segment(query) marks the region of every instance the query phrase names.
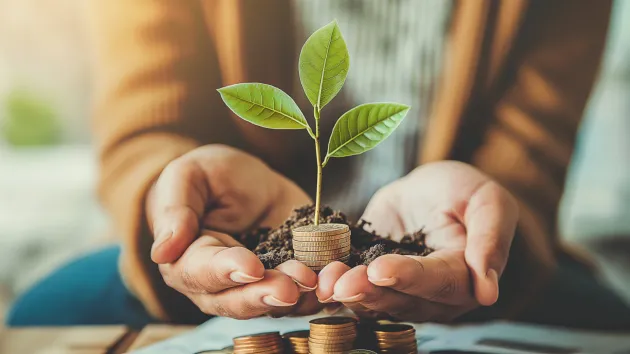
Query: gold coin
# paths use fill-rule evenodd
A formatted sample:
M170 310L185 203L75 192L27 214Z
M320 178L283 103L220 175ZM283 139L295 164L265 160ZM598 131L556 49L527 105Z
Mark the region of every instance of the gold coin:
M338 340L320 339L312 339L314 338L309 339L309 344L321 346L338 346L351 344L355 341L355 337L353 337L346 339L342 340Z
M305 257L310 256L320 255L335 254L338 252L350 252L351 250L350 244L345 246L327 249L317 248L319 247L312 247L299 249L297 248L294 249L294 254L297 253Z
M353 345L353 343L317 343L309 342L309 348L324 348L333 350L336 349L343 349L347 348L352 349Z
M268 341L264 342L260 342L244 343L239 343L235 345L235 347L242 348L260 347L267 346L272 346L281 344L281 341Z
M348 225L344 224L332 223L328 223L330 224L310 225L298 227L292 230L292 235L302 235L331 236L350 231Z
M272 353L283 353L284 351L284 347L256 347L258 348L243 349L239 349L235 348L232 353L247 354L259 354L263 353L267 354Z
M315 346L311 345L310 347L309 345L309 352L312 353L328 353L326 354L335 353L345 353L353 348L353 345L347 346L326 346L328 347Z
M310 332L309 338L314 337L332 336L336 336L357 335L358 334L355 327L350 326L338 328L332 327L318 327L313 328Z
M304 343L290 343L289 345L290 347L299 348L307 348L308 346L308 341Z
M416 343L414 340L414 342L403 344L392 344L378 343L377 346L381 349L392 349L396 348L405 349L412 349L416 347Z
M279 341L266 341L264 342L260 342L242 343L238 343L233 346L236 348L242 349L255 348L261 347L276 346L281 344L281 342Z
M399 334L404 333L415 332L415 328L413 326L405 324L382 324L373 329L376 335L384 335L384 336L392 334Z
M350 246L346 246L348 247L345 247L333 250L308 251L296 250L294 250L294 255L298 255L301 257L305 257L303 258L314 256L332 256L330 257L336 256L340 254L349 253L351 250Z
M294 331L283 334L283 337L289 339L293 339L308 338L309 334L309 330L300 330L298 331Z
M234 342L247 341L252 340L256 340L264 338L277 338L281 335L280 334L279 332L265 332L261 333L258 333L254 334L235 337L233 339Z
M319 241L331 240L350 239L351 237L351 233L349 232L345 232L347 233L343 233L335 235L318 236L310 235L299 235L301 236L296 235L292 236L292 239L298 241L310 242Z
M350 349L351 351L351 347L349 350L334 350L323 349L313 348L309 348L309 353L312 354L347 354Z
M282 346L283 344L281 341L279 342L251 343L234 345L235 348L241 349L245 349L261 347L269 347Z
M308 266L320 266L322 267L327 265L332 262L337 261L344 263L348 261L350 257L341 257L343 258L335 259L323 260L303 259L298 259L299 261Z
M322 327L336 328L355 327L357 323L357 320L351 317L331 316L330 317L326 317L314 319L308 322L312 327Z
M293 248L308 247L315 247L326 248L330 249L339 248L343 246L351 245L351 241L348 237L348 239L328 240L305 241L293 240Z
M350 234L340 234L340 235L321 237L293 237L292 240L294 242L319 242L334 241L338 242L344 240L351 240L351 238Z
M256 352L262 350L281 350L285 346L283 345L276 344L274 345L268 345L250 346L248 347L234 346L234 351L247 352Z
M295 259L302 261L304 260L321 261L332 261L344 259L345 260L349 259L349 252L344 252L346 253L342 253L331 255L311 255L307 256L301 255L295 255Z
M399 348L410 347L416 345L416 344L415 340L414 342L400 343L377 343L377 345L378 347L383 349L394 348Z
M337 340L341 338L345 339L355 337L357 337L357 332L345 331L342 333L337 333L337 331L323 332L324 331L321 332L313 333L313 332L310 334L309 339L320 340Z
M338 246L330 247L325 247L327 248L316 246L314 247L310 246L294 247L294 254L298 253L302 255L315 255L320 253L325 254L328 252L349 252L351 249L350 244Z
M323 249L315 247L314 247L303 249L294 248L294 254L297 253L304 256L314 256L319 254L324 255L330 254L334 254L337 252L350 252L352 248L348 245L339 248Z
M409 336L411 337L393 338L377 338L376 341L380 343L406 343L415 342L417 337L413 337Z
M340 254L343 255L348 254L351 250L350 246L346 248L344 248L336 250L328 251L314 252L294 251L294 255L298 256L298 255L303 258L327 256L330 258L338 257Z
M326 249L322 250L310 251L299 250L294 249L294 254L298 254L305 257L314 256L335 255L340 254L338 253L350 252L351 248L351 246L350 245L339 248L330 250L330 249L326 250Z
M349 258L349 254L345 254L345 255L332 256L328 257L329 256L319 257L294 257L298 260L302 262L325 262L326 264L330 262L337 261L347 261Z

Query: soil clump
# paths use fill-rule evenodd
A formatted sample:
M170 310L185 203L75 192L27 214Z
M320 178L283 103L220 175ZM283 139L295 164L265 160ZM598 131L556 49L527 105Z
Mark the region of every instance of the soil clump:
M422 229L404 236L398 243L387 236L378 235L374 232L366 230L370 223L362 219L357 222L350 222L344 214L325 205L320 212L320 223L339 223L349 225L351 232L351 253L347 264L351 267L359 265L368 265L377 257L388 254L416 255L425 256L434 251L425 244L425 234ZM292 215L278 229L260 228L250 232L235 236L235 238L256 254L267 269L272 269L284 262L294 258L291 229L298 227L312 224L315 210L314 205L307 205L293 211Z

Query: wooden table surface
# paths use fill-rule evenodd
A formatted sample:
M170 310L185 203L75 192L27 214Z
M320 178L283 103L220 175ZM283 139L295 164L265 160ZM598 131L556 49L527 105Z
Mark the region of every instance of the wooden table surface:
M123 326L95 326L73 327L45 327L11 328L0 329L0 354L118 354L141 348L176 335L186 331L192 330L194 326L149 325L140 331L133 331Z

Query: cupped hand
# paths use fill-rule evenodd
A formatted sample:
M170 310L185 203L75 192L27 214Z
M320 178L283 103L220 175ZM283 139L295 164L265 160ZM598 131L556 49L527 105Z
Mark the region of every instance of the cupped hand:
M310 199L299 187L267 166L259 159L233 148L217 145L209 145L197 149L171 162L164 170L147 195L147 219L155 238L151 253L152 260L158 264L165 283L188 297L206 314L243 319L264 315L279 316L290 314L310 314L322 309L313 292L317 285L317 275L298 261L287 261L273 270L265 270L257 256L227 234L239 233L261 226L278 227L296 207L309 203Z
M337 262L328 265L319 274L317 296L322 303L341 302L361 316L378 317L417 322L431 321L448 322L481 305L491 306L499 296L498 281L505 267L518 218L518 209L515 199L501 186L471 166L457 162L447 161L425 165L379 191L370 202L363 216L379 234L390 234L394 239L423 228L427 235L426 242L435 251L426 257L391 255L380 256L368 266L359 266L351 269L344 264Z

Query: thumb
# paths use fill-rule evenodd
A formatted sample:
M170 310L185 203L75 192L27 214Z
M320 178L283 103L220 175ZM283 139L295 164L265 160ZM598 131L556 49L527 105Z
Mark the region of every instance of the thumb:
M369 202L361 218L370 224L370 229L380 235L389 235L394 239L398 239L404 235L405 226L403 220L400 216L398 207L399 205L397 192L394 185L391 184L378 190Z
M203 171L195 164L180 160L176 160L165 168L158 180L147 196L147 212L149 224L152 228L155 239L151 251L151 259L158 264L171 263L177 260L184 252L197 236L199 232L200 219L204 212L207 198L209 194Z
M467 231L467 239L465 253L466 262L472 274L475 296L479 303L488 307L497 301L499 294L499 285L498 281L506 265L518 218L518 207L510 194L495 182L489 181L480 187L470 199L465 215L465 220Z

